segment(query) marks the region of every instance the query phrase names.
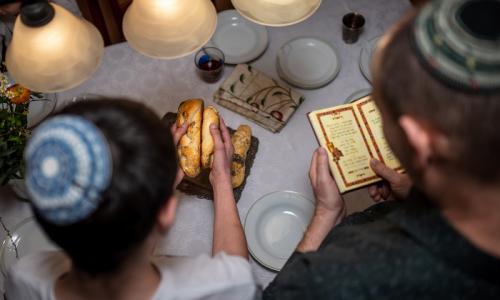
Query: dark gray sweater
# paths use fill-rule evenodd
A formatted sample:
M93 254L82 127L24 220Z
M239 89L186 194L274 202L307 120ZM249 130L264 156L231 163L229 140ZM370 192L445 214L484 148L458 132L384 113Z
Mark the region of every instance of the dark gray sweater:
M400 202L386 202L375 205L363 212L351 215L342 223L331 231L317 252L305 253L294 253L280 273L264 292L264 299L398 299L500 299L500 259L489 255L476 248L452 228L425 196L414 189L407 200Z

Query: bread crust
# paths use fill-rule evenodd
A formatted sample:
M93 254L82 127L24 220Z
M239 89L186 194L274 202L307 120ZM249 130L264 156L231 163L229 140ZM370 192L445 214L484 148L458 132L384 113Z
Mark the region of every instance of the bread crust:
M202 129L202 134L201 157L201 163L203 168L211 168L213 161L214 146L214 142L210 130L210 125L214 124L219 128L219 116L217 110L212 106L207 106L204 110L203 114Z
M189 99L184 101L179 105L177 118L176 122L178 127L185 123L183 122L188 122L188 128L186 134L181 137L178 147L178 154L180 166L186 175L190 177L195 177L201 172L200 164L201 154L200 156L201 140L201 132L203 108L203 99Z
M232 180L232 184L233 188L239 187L243 183L245 176L245 168L246 170L245 162L249 148L250 148L252 132L250 127L247 125L240 125L237 130L232 137L232 142L234 149L234 155L231 167Z

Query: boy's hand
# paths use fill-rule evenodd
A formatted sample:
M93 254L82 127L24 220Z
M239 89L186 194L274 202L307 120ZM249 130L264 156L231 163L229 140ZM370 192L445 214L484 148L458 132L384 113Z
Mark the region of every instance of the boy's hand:
M316 214L329 215L335 218L337 223L341 221L345 214L345 204L341 196L336 183L329 171L328 156L324 148L320 147L314 152L310 167L309 176L316 200Z
M231 175L231 171L230 171L234 149L231 140L230 134L222 118L220 118L220 130L214 123L210 127L210 131L214 141L214 158L211 171L209 177L209 179L214 189L222 186L227 188L228 186L232 191Z
M187 131L188 127L188 123L184 122L181 127L177 127L176 123L174 123L171 127L171 132L173 139L174 144L177 148L179 142L181 138ZM185 174L182 170L178 164L178 167L175 181L174 186L174 190L182 180Z
M370 166L374 172L386 181L381 184L372 185L368 188L368 192L371 198L376 202L383 200L387 200L392 193L396 199L403 199L407 197L413 184L409 176L408 175L399 173L389 168L385 164L373 158L370 162Z

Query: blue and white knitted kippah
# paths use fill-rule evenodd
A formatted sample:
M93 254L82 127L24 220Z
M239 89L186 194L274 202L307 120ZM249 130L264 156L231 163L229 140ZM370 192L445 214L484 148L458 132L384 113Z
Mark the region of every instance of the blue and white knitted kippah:
M473 92L500 92L500 0L435 0L425 6L416 18L414 25L414 47L422 65L434 76L442 82L452 87Z
M112 158L108 144L103 134L93 123L82 117L70 115L55 116L41 124L33 133L25 150L26 170L26 185L34 206L41 216L48 221L58 225L70 225L82 220L91 215L97 208L101 199L101 194L109 185L112 174Z

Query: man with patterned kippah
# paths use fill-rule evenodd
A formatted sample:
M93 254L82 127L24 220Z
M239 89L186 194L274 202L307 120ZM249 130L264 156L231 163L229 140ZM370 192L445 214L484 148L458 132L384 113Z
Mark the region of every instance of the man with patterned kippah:
M345 204L328 169L327 156L323 148L316 150L311 164L310 177L316 199L316 210L311 223L293 255L264 293L265 299L500 299L500 142L500 4L500 0L442 0L433 2L404 18L381 40L372 67L374 78L374 98L382 114L385 135L394 152L408 171L408 175L400 175L376 160L370 162L374 171L386 180L387 185L369 187L370 196L379 203L362 212L345 218ZM385 201L391 192L396 201Z

